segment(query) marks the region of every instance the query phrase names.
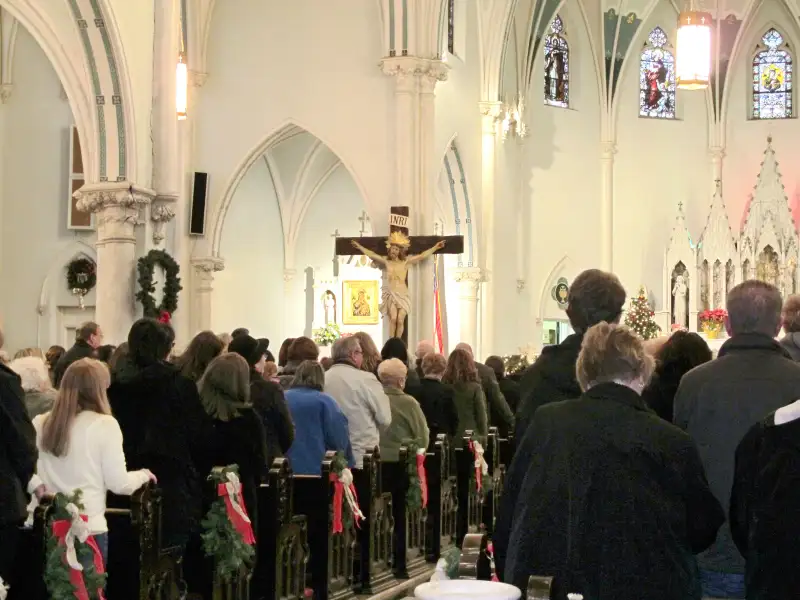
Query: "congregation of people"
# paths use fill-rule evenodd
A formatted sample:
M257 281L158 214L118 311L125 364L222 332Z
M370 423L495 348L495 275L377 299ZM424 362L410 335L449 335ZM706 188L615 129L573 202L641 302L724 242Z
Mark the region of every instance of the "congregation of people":
M776 287L748 280L728 292L728 338L715 358L702 336L683 330L647 343L620 323L627 295L616 275L588 269L570 286L567 312L574 334L550 347L523 373L508 374L500 356L478 362L470 345L460 343L447 357L423 340L412 355L403 340L390 338L380 350L365 332L342 337L333 344L330 359L321 359L318 345L308 336L285 340L274 357L268 339L253 337L245 327L228 334L201 332L178 354L171 325L148 317L134 322L124 345L104 346L102 324L85 323L72 348L23 349L0 368L0 577L14 589L15 545L31 499L82 489L86 520L104 558L108 557L107 492L128 496L151 480L163 491L163 534L168 543L182 548L189 592L199 588L205 566L198 525L207 507L201 488L213 466L238 464L244 503L254 523L258 518L256 492L276 457L288 457L293 473L318 476L326 451L341 452L351 469L362 469L365 455L378 445L385 465L398 464L401 446L411 443L424 450L442 433L455 443L468 431L484 441L492 426L517 446L506 477L492 539L497 577L524 590L530 575L554 576L554 599L576 591L593 600L685 600L705 598L788 599L800 595L797 541L800 527L800 377L800 296L783 301Z

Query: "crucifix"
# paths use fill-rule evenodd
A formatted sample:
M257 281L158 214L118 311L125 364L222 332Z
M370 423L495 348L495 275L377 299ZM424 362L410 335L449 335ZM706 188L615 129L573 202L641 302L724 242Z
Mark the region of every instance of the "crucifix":
M411 303L408 287L408 267L438 253L453 254L461 254L464 250L463 236L409 236L408 224L409 220L409 208L404 206L390 208L390 236L384 237L336 238L335 243L336 256L365 255L372 259L385 273L382 295L381 313L390 320L389 336L400 338L407 342L407 316L411 309Z

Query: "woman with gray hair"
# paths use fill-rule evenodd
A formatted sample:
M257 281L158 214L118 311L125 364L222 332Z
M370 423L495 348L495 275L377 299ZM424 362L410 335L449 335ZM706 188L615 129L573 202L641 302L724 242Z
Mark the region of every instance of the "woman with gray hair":
M507 481L513 481L513 488L506 487L493 540L496 559L506 581L524 589L531 574L554 576L554 598L575 592L590 598L622 600L699 600L702 596L695 555L712 545L725 514L709 488L697 449L689 435L651 413L640 396L653 371L653 358L647 353L640 338L626 327L601 322L586 331L577 363L577 379L584 394L578 399L546 404L537 410L526 436L535 440L530 453L515 455Z
M317 361L305 360L296 367L290 389L285 392L285 397L296 431L294 440L287 453L293 472L302 475L320 475L322 462L326 451L336 451L344 454L351 469L355 466L350 440L347 419L332 397L324 393L325 375L323 368Z
M33 354L12 360L9 367L20 376L22 388L25 394L24 401L26 409L30 418L50 411L57 396L57 391L53 388L47 366L43 359Z
M380 432L380 444L381 458L384 463L398 462L400 447L409 442L415 443L419 448L427 449L430 432L423 412L418 402L411 396L404 393L407 374L407 366L400 360L396 358L391 358L380 363L378 367L378 376L389 399L392 418L390 426Z

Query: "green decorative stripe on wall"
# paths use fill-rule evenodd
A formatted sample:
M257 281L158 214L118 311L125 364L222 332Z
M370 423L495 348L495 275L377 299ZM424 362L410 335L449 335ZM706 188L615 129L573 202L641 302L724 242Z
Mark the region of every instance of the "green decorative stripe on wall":
M113 50L103 16L97 0L90 0L95 19L95 23L101 35L109 67L113 89L113 96L112 101L115 107L118 132L118 181L124 181L127 175L126 154L126 138L124 113L119 75Z
M403 42L402 55L404 56L408 55L408 5L407 0L402 0L402 9L403 13L402 18L402 32Z
M69 0L69 4L76 22L80 35L88 63L95 99L98 121L99 163L99 177L101 181L107 180L106 127L105 122L104 97L102 93L97 65L88 31L88 23L83 17L77 0Z
M389 56L396 56L395 24L396 19L395 10L395 0L388 0L389 12Z

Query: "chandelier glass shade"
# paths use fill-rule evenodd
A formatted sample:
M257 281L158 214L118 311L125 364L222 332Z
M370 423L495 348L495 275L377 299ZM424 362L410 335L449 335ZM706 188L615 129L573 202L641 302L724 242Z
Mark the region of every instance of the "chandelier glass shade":
M710 80L712 39L711 38L712 16L709 12L691 11L685 11L680 14L678 24L677 36L676 69L677 87L681 89L694 90L699 90L707 88Z

